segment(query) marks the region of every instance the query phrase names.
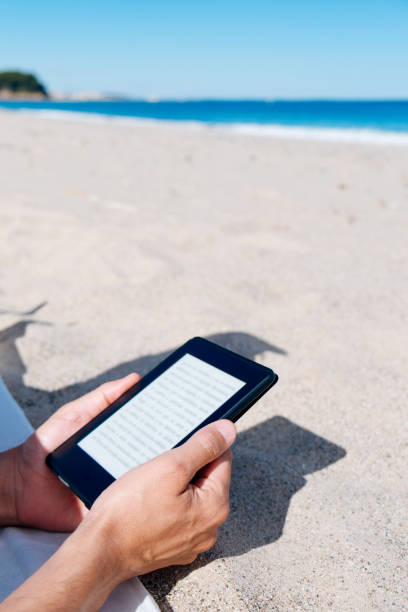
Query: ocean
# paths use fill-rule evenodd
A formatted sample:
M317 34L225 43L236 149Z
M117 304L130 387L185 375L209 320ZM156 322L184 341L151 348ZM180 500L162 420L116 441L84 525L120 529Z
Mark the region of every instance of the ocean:
M34 112L56 116L59 112L66 116L71 113L79 113L83 116L132 118L178 122L191 122L210 125L225 125L238 128L242 131L255 130L261 131L266 128L278 130L292 128L301 128L300 133L308 132L311 128L320 133L333 129L337 135L351 131L360 134L376 132L408 133L408 100L394 101L280 101L254 100L191 100L181 101L161 100L157 101L131 100L113 101L0 101L0 109L19 110Z

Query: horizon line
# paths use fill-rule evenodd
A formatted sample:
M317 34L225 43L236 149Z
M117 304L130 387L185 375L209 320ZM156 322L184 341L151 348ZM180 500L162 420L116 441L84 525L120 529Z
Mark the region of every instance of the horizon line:
M231 103L252 102L272 103L289 102L389 102L408 102L408 96L384 97L369 97L365 96L353 97L306 96L306 97L239 97L218 97L210 96L198 97L194 96L190 97L186 96L174 97L176 96L155 96L151 95L141 96L131 96L118 93L98 91L81 91L69 93L59 93L56 95L51 91L49 96L41 99L30 99L24 96L12 98L0 98L0 102L16 102L27 101L40 103L45 101L52 102L71 102L79 103L92 101L97 102L122 101L125 102L147 102L152 104L166 102L174 103L197 102L227 102ZM83 99L70 96L82 95L84 95ZM89 99L85 97L85 93L89 95ZM102 96L93 98L92 95Z

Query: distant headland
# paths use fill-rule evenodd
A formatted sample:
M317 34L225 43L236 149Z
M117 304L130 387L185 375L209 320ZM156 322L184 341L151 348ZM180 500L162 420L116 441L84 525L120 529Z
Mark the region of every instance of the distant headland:
M71 93L48 91L44 85L34 74L13 70L0 72L0 100L17 100L36 100L40 101L44 100L69 101L109 101L126 100L126 97L119 94L108 93L104 93L96 91L82 91Z
M45 87L33 74L16 71L6 71L4 72L0 72L0 99L37 99L41 100L50 97Z

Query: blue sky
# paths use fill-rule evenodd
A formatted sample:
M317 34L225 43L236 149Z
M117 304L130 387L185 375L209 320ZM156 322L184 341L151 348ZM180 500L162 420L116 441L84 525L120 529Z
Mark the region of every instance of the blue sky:
M115 92L134 96L242 98L408 98L408 0L344 0L336 2L326 0L236 1L224 0L179 1L97 0L0 0L0 69L18 68L36 72L50 89L67 91L92 90Z

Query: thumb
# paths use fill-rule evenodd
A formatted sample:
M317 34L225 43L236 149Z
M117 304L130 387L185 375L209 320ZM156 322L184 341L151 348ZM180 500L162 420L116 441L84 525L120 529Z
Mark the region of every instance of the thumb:
M220 420L205 427L197 432L185 443L172 451L175 455L175 458L183 465L184 469L182 488L184 488L193 478L198 471L222 455L233 443L236 437L236 430L234 425L231 421L225 420Z
M40 441L44 449L49 452L53 450L117 399L126 391L141 379L137 374L133 373L121 379L105 383L96 389L62 407L37 429L36 436Z

